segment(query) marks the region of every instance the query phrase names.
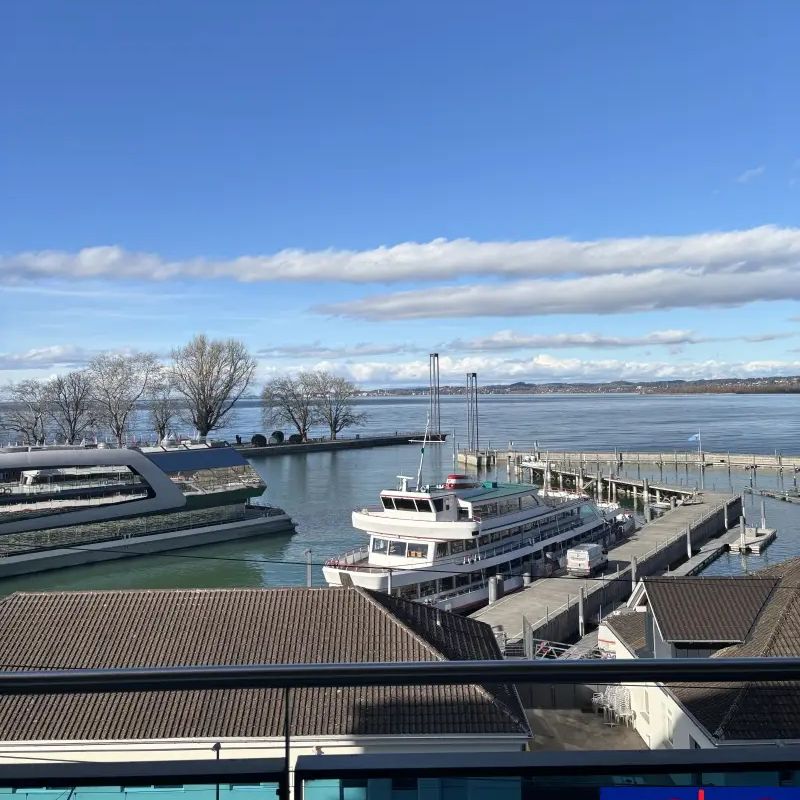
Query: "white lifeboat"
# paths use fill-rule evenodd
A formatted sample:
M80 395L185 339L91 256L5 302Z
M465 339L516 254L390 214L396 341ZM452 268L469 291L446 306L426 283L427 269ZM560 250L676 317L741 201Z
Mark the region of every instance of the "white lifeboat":
M446 489L461 489L474 488L479 485L468 476L463 474L451 474L446 477L445 486Z

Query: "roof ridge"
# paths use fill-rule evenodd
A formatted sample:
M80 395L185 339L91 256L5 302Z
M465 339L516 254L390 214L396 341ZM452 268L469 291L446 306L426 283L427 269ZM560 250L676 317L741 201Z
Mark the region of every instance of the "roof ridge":
M416 632L395 614L374 597L370 591L356 585L354 588L374 605L380 608L383 613L388 615L400 628L407 632L442 661L448 662L453 661L427 640ZM482 684L473 682L465 685L471 685L490 702L516 724L530 731L529 726L517 717L491 692ZM427 606L389 595L393 601L399 600L403 603L418 605L427 611L432 609ZM520 700L515 686L511 685L512 689ZM486 625L476 620L468 620L471 622ZM436 609L437 613L442 613L440 609Z
M327 591L329 587L318 586L314 587L299 586L261 587L255 587L184 587L105 589L84 589L16 591L6 596L3 600L20 596L29 597L47 596L52 597L71 595L84 595L88 596L168 593L172 594L185 593L191 594L236 593L255 592L259 593L274 592L294 592L298 591L311 592Z
M426 639L417 633L409 626L404 622L398 618L396 614L391 613L389 609L373 597L370 592L363 587L359 586L354 586L353 588L362 596L366 598L370 603L376 607L385 615L389 616L393 622L405 632L409 634L421 644L427 650L441 661L450 661L443 653L436 648ZM391 598L394 600L402 600L402 598Z

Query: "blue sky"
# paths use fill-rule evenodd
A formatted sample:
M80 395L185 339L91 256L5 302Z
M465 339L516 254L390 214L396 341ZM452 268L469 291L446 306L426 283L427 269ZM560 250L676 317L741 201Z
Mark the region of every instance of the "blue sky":
M0 119L0 382L78 367L101 348L167 351L197 332L243 338L260 357L259 377L316 366L332 367L370 386L427 379L427 352L439 349L445 381L476 369L483 381L684 377L800 373L800 227L800 110L794 101L800 56L796 43L800 9L796 2L562 2L239 2L50 2L8 0L0 6L0 66L4 79Z

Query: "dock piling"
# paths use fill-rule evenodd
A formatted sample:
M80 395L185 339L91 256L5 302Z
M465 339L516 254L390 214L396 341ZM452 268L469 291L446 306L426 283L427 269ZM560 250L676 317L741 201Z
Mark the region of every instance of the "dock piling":
M578 608L578 626L579 636L582 638L585 634L585 590L582 586L579 591Z
M761 528L765 530L767 526L766 519L766 514L765 499L762 498L760 506L761 516Z

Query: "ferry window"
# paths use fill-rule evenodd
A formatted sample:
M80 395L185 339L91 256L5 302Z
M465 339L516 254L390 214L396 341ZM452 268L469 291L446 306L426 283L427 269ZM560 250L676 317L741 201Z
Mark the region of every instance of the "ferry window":
M534 496L530 495L526 495L521 498L521 508L524 509L535 507L537 504Z
M441 498L436 498L432 500L435 511L439 512L443 511L444 505L444 500Z
M388 555L393 556L406 556L406 542L402 541L398 541L389 541Z
M464 544L462 540L455 540L451 542L451 553L458 553L463 552L464 548Z
M468 586L470 582L470 577L469 572L465 574L461 574L456 577L456 587L461 587Z
M436 580L424 582L420 584L420 596L422 597L429 596L436 593Z
M423 512L430 513L432 510L429 500L415 500L416 508L417 512Z
M417 590L417 584L410 584L412 585L405 586L400 589L399 596L403 598L403 599L412 600L416 599L418 597Z
M447 577L440 580L440 591L444 592L449 591L453 589L454 581L453 577Z
M465 550L472 550L476 549L476 542L473 540L465 540L464 542L464 546Z
M498 532L495 532L491 534L491 540L492 542L496 542L500 540L502 535Z
M445 557L448 553L448 546L446 542L441 542L436 544L436 557L439 558Z
M407 554L409 558L425 558L427 555L427 544L412 542L408 544L408 550Z
M519 502L516 498L511 500L503 501L498 504L498 510L499 514L506 514L515 512L519 510Z
M520 567L522 563L522 559L515 559L510 562L510 565L512 569L516 569Z
M381 497L382 504L385 510L394 510L395 506L391 497Z
M533 530L534 526L534 522L528 522L530 523L526 523L523 527L523 531L527 532Z
M388 545L388 540L380 538L375 537L372 541L372 552L375 553L386 554Z
M484 515L492 516L497 515L498 511L498 507L497 503L490 503L483 506L481 510Z
M396 497L394 500L396 510L416 511L415 503L413 499L409 498Z

